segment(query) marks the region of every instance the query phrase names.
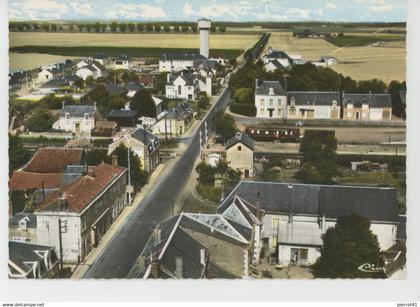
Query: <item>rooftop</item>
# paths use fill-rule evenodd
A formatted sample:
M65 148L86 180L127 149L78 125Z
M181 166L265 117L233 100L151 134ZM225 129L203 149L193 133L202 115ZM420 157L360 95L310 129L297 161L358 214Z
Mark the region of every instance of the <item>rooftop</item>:
M46 148L40 148L22 170L26 172L41 173L63 173L66 169L67 165L75 165L83 163L84 155L84 149L64 148L58 148L48 147Z
M65 117L68 112L70 116L71 117L83 118L87 113L89 117L93 117L95 112L95 108L94 106L84 105L65 105L59 112L60 117Z
M226 145L226 149L227 149L233 146L238 143L242 143L243 144L252 150L254 150L254 142L246 133L240 132L231 138L227 140Z
M169 53L162 53L161 56L161 60L195 60L206 59L206 58L197 52L187 52L181 53L183 52L175 53L171 53L173 52Z
M232 202L236 195L247 201L250 207L255 209L255 204L259 202L262 210L279 214L288 214L291 212L298 215L312 215L317 216L324 215L328 218L334 219L354 213L364 216L373 221L392 222L398 222L398 206L396 196L396 192L394 188L352 186L326 185L300 184L289 185L288 183L270 182L261 182L241 181L224 201L218 206L218 212L223 212Z
M283 87L279 81L264 81L266 80L259 81L257 78L256 83L255 95L269 95L284 96L287 94L286 93Z
M346 105L350 103L354 104L356 106L360 106L363 104L368 104L370 108L390 108L392 107L392 103L391 96L388 94L374 94L370 93L366 94L358 94L344 93L343 98L343 104Z
M334 92L302 91L288 91L288 98L289 102L293 97L296 105L322 105L331 106L333 101L336 101L338 106L340 103L340 92Z
M122 109L120 110L112 110L108 113L107 118L135 118L137 114L137 112L136 110L132 110Z
M95 167L92 167L90 172L86 175L50 194L40 205L38 211L57 211L61 210L59 202L60 197L63 196L66 201L66 210L79 213L84 209L101 193L118 177L126 171L126 168L103 163Z

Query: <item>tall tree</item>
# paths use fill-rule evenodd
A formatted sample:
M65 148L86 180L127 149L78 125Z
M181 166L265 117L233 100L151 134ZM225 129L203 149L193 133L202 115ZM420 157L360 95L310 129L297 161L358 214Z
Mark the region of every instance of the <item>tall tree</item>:
M133 98L132 97L131 106L132 108L138 111L138 116L142 118L142 116L155 118L157 116L155 104L149 91L145 89L140 89L142 90L137 91Z
M224 110L220 110L215 114L214 121L215 131L222 139L224 144L229 138L230 138L234 136L237 130L236 125L234 118L230 115L228 114L224 114Z
M129 32L134 32L136 28L135 24L133 23L128 23L127 27L128 27Z
M127 24L125 23L120 23L119 26L120 31L124 33L125 31L126 33L127 28Z
M116 22L113 22L110 24L110 28L113 33L114 33L116 32L118 28L118 24Z
M184 33L187 33L189 30L189 26L188 25L184 25L181 27L181 31Z
M26 120L25 125L26 128L31 131L40 132L47 131L51 129L54 122L54 118L53 117L48 111L41 108L39 108Z
M136 27L138 32L143 32L145 29L145 27L143 23L137 23Z
M382 270L367 272L362 269L362 265L371 266L375 268L381 268L384 264L381 258L379 244L376 236L370 231L370 221L366 218L352 213L351 215L338 218L335 227L329 228L323 236L323 246L321 256L313 266L313 272L315 277L324 278L382 278L386 277Z
M133 184L136 191L138 191L147 183L148 179L148 174L142 167L140 159L137 154L130 150L130 172L132 184ZM117 156L118 165L124 167L128 168L128 150L125 145L121 143L111 154Z
M167 33L169 33L171 29L170 30L170 26L166 24L164 27L164 31Z
M101 28L101 24L97 22L93 25L93 26L97 34L98 33L99 33Z
M22 166L29 160L30 156L30 155L28 151L24 149L22 139L18 136L9 134L9 146L8 150L9 156L9 174L10 174L15 170Z

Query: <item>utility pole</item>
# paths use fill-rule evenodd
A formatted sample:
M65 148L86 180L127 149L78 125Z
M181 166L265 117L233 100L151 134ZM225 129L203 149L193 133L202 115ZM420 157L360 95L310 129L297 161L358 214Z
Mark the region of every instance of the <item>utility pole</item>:
M167 112L165 111L164 121L165 127L165 141L167 144Z
M45 200L45 186L44 188L45 181L42 181L41 183L42 187L42 191L43 201Z
M67 221L63 221L60 219L58 220L59 236L59 240L60 258L60 269L63 270L63 250L62 239L62 235L63 233L67 233Z

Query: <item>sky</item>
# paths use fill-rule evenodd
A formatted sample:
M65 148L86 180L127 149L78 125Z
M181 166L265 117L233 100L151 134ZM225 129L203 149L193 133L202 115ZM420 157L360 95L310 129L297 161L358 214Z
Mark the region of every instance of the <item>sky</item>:
M406 21L406 0L110 0L9 0L9 19L14 20L123 20L150 21L194 21L199 18L205 17L217 21L330 21L391 21Z

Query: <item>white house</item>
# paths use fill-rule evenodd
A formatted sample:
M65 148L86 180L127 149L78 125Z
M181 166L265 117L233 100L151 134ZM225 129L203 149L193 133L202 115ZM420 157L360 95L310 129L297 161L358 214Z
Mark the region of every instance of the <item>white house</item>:
M193 120L194 111L189 104L184 102L179 102L176 107L168 111L164 111L159 115L157 119L157 123L153 125L152 129L154 134L160 135L165 134L166 136L173 137L182 135L192 124Z
M103 236L120 213L126 204L127 178L127 169L116 165L115 158L112 165L102 163L95 167L90 167L84 176L48 195L35 212L37 219L37 232L38 244L43 244L55 247L64 263L76 264L84 260L91 250L98 245ZM64 252L60 255L60 238Z
M275 60L270 60L268 63L264 64L264 67L267 72L274 72L278 70L284 69L285 68L279 61Z
M326 63L327 66L334 65L339 63L339 60L337 58L330 56L321 56L320 61L321 62L322 62Z
M166 89L165 94L166 98L173 99L178 99L195 100L200 92L199 85L196 78L192 73L186 71L182 71L179 73L172 73L167 75L167 83L165 89Z
M282 66L286 68L290 66L290 63L291 59L288 54L282 51L278 51L273 49L274 48L269 47L266 51L266 52L263 56L263 64L267 64L271 61L278 61Z
M91 130L95 128L95 118L96 106L67 105L63 105L63 107L59 113L59 118L53 125L53 129L68 131L75 133L79 135L90 135Z
M362 187L358 186L337 186L302 184L291 184L275 182L267 182L241 181L227 197L222 201L217 210L219 214L249 228L249 216L258 217L262 225L261 239L271 263L286 266L292 263L298 265L311 265L318 259L323 244L322 236L329 227L334 227L338 218L352 214L356 214L368 218L371 222L371 230L377 237L381 250L386 250L395 244L397 239L397 229L399 224L398 207L395 188Z
M158 137L145 129L138 127L133 130L131 129L125 129L119 133L114 136L113 141L108 147L108 155L111 155L114 150L121 144L123 144L135 153L139 157L142 168L151 173L155 170L159 163L159 141Z
M340 119L340 92L320 92L298 91L288 91L288 106L287 119L334 119Z
M343 119L346 120L391 120L392 118L392 102L390 94L358 94L344 93L342 103L343 101Z
M126 70L130 70L131 68L131 60L126 56L122 56L115 59L114 58L113 64L113 68L116 70L121 69Z
M54 68L45 69L47 68L43 69L38 73L38 77L37 81L40 83L43 83L59 77L61 73L62 76L63 72L60 69Z
M285 91L279 81L262 81L260 82L257 78L256 82L255 93L255 104L257 111L256 117L273 118L285 118L287 115L287 95Z
M190 69L194 67L194 61L206 60L205 56L195 53L163 53L159 61L159 72L176 72Z
M86 60L78 63L77 67L76 75L85 80L90 76L91 76L95 79L102 77L104 71L104 67L98 62L94 61L86 62Z

